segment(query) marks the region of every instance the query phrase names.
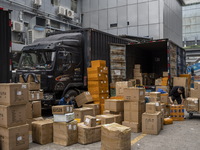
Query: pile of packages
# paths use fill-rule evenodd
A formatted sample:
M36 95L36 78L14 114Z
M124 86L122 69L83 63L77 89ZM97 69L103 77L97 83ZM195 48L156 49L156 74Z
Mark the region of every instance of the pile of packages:
M95 104L100 104L101 111L101 115L103 113L104 109L104 103L105 99L109 98L109 92L108 75L108 68L106 66L106 61L102 60L93 60L95 61L91 61L91 68L87 68L88 78L88 90L92 96L93 99Z
M26 106L27 122L29 125L29 129L31 132L32 128L31 124L33 121L42 120L43 120L41 112L41 101L43 98L43 91L44 90L40 89L41 77L40 75L30 74L25 77L27 78L25 78L21 75L20 74L19 82L22 83L27 83L28 85L28 102Z
M7 83L5 84L0 84L0 121L0 144L0 149L5 150L15 150L28 149L29 147L29 126L26 122L26 105L28 101L28 84L12 83Z

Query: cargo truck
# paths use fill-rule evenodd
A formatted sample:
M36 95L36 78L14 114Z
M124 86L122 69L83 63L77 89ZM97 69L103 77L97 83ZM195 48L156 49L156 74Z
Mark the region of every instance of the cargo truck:
M35 40L34 43L24 47L22 50L22 54L20 59L18 68L16 72L16 78L19 79L19 75L28 74L32 73L41 75L41 87L44 91L44 98L42 101L43 106L49 106L54 105L56 101L68 93L71 96L75 96L79 94L82 90L87 90L87 69L90 65L91 60L106 60L108 67L109 65L109 43L127 44L131 41L120 38L116 36L93 29L89 28L90 29L81 29L62 32L53 33L42 39Z

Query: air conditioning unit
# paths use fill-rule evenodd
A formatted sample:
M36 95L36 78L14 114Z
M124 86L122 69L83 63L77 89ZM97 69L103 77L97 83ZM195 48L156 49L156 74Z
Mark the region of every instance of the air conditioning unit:
M39 8L42 4L42 0L34 0L34 4L35 6L39 6Z
M36 39L43 38L44 38L46 33L45 34L45 29L44 31L40 31L32 29L30 30L28 30L28 36L27 34L28 38L28 44L29 44L33 43Z
M66 14L66 8L62 6L59 6L58 9L58 14L57 12L58 15L65 16Z
M66 9L66 17L71 18L73 19L74 17L74 11L70 10L71 9Z
M19 32L23 32L24 27L23 23L15 21L13 21L12 31Z

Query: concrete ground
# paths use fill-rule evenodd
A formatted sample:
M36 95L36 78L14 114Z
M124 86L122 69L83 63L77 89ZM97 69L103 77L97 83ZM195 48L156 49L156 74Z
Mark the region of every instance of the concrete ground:
M185 121L177 121L173 123L175 124L170 125L166 125L164 126L164 130L161 131L159 135L144 135L140 133L132 133L132 150L199 150L200 148L200 115L194 115L194 119L188 119L188 115L187 113ZM51 143L52 144L43 145L39 145L34 143L30 143L30 149L33 150L100 150L101 148L101 144L102 143L99 142L95 143L86 145L76 144L71 146L65 147Z

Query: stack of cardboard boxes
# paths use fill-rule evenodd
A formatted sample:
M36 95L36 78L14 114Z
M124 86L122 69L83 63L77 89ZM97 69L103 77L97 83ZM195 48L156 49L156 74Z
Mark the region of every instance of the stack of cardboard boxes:
M28 132L29 127L26 123L26 105L28 101L28 85L26 84L22 84L9 83L5 84L0 84L0 121L0 144L0 149L5 150L15 150L28 149L29 147L29 130Z
M194 82L194 88L191 88L190 91L190 97L195 97L200 99L200 91L199 93L200 89L200 82Z
M91 94L95 104L100 104L101 112L102 114L104 110L104 100L108 98L109 98L109 92L108 75L108 68L106 66L106 61L102 60L94 60L96 61L91 61L92 67L87 69L88 77L88 90Z
M187 112L199 112L200 105L199 107L200 104L199 101L199 98L189 97L187 99L186 97L185 107Z
M27 119L27 123L29 124L29 128L30 132L32 129L32 125L30 124L34 121L38 120L42 120L44 119L38 117L41 117L41 101L43 98L43 90L40 89L40 85L41 79L40 75L36 75L35 77L37 78L38 82L39 83L35 83L35 81L34 76L30 75L28 76L27 81L25 81L24 80L22 76L22 74L19 79L20 83L24 83L26 82L28 85L28 102L26 107Z
M101 143L101 150L131 150L131 129L128 127L123 126L116 123L114 123L110 124L102 125Z
M100 141L101 139L101 125L96 123L96 117L90 116L91 115L87 115L84 117L84 121L83 123L79 123L78 126L78 143L83 144L88 144Z
M146 106L146 111L147 112L143 113L142 118L142 133L147 134L155 134L155 135L159 134L159 133L163 126L163 119L161 111L157 111L161 109L160 106L159 102L150 102L152 103L147 103Z
M140 64L136 64L134 67L133 73L134 75L134 79L136 79L140 80L140 85L143 85L143 79L142 75L141 66Z
M74 144L76 144L78 141L78 133L77 122L75 119L74 121L73 105L61 105L59 106L53 106L52 108L52 112L54 116L53 131L53 142L60 145L67 146Z
M132 132L137 132L135 133L141 132L142 120L142 115L145 111L145 100L144 102L145 94L145 89L143 88L137 88L131 87L133 88L125 88L124 91L124 100L125 98L124 107L124 122L122 124L131 128Z
M117 97L121 97L123 100L124 94L124 88L132 87L133 85L131 81L119 81L121 82L116 82L116 95Z

